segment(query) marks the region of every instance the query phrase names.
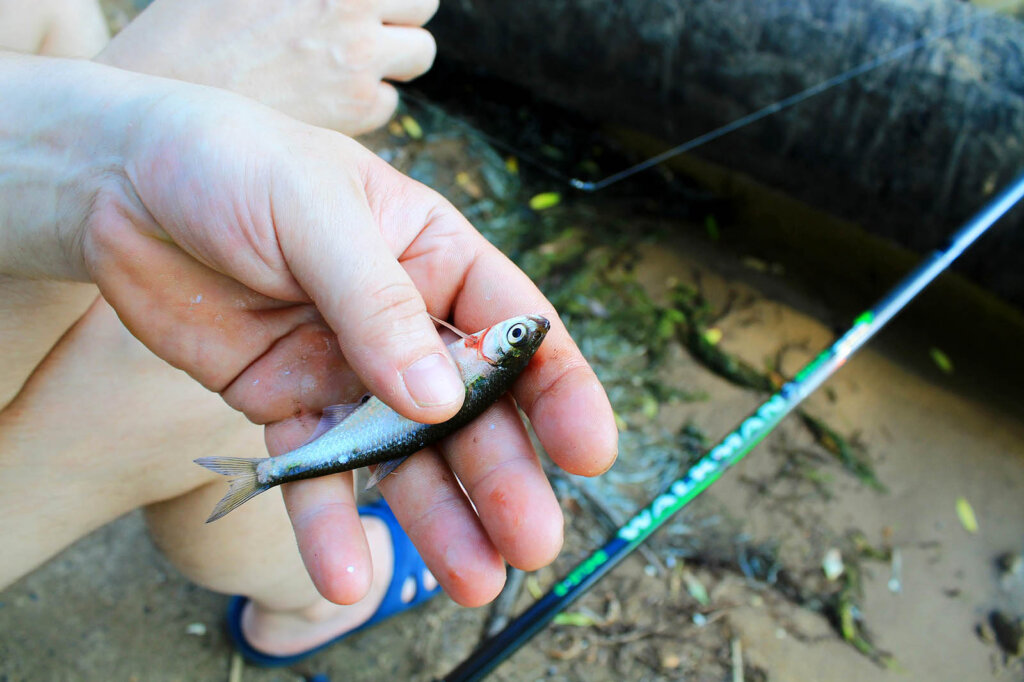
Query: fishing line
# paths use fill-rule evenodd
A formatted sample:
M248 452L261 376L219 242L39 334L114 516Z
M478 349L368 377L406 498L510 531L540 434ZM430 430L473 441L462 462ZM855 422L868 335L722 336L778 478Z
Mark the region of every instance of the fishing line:
M444 682L467 682L481 679L524 644L632 552L648 537L740 460L774 429L776 425L829 377L977 239L1024 197L1024 178L1023 174L963 226L944 249L937 250L899 283L871 309L860 315L846 333L805 367L689 469L622 526L617 533L500 632L486 641L461 664L443 678Z
M994 15L994 11L978 13L966 19L952 24L935 34L921 37L897 47L890 51L870 59L844 72L820 82L804 90L768 105L758 110L676 146L644 161L595 182L589 182L574 177L569 182L574 188L588 192L594 192L644 171L667 160L706 144L777 113L797 105L813 97L852 80L894 61L901 59L942 39L963 31L984 17ZM1020 0L1009 0L1000 10L1017 4Z

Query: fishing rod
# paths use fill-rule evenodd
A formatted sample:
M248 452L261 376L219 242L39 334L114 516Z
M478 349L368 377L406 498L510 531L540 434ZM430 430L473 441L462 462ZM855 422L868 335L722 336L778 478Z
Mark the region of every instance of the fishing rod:
M466 682L480 680L540 631L560 612L577 600L669 519L718 479L726 470L739 461L776 427L780 421L836 371L877 332L1024 196L1024 175L1021 175L959 230L944 249L937 250L899 283L871 309L861 314L846 333L807 365L674 482L631 518L601 547L580 563L549 591L501 631L486 641L462 663L443 678L443 682Z

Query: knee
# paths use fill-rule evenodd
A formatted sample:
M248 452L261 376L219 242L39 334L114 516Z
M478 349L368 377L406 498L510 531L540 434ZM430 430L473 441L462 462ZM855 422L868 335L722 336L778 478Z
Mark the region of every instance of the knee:
M150 505L144 509L148 527L156 545L173 565L192 581L208 589L227 594L254 594L263 591L270 585L281 583L295 573L305 575L279 489L271 490L247 503L244 508L210 524L204 523L210 511L228 488L223 480L216 480L177 498Z

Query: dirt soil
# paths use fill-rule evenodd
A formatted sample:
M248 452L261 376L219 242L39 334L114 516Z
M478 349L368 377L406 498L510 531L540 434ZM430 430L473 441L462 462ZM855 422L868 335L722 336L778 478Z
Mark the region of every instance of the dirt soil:
M940 317L926 311L896 322L810 399L807 411L848 441L865 465L859 476L844 467L795 415L763 443L587 595L493 674L495 680L888 680L1024 680L1024 662L1006 630L991 627L994 610L1011 620L1024 616L1024 423L1021 362L988 352L990 348L1021 348L1024 340L1019 312L986 321L995 336L977 337L977 312L951 304ZM751 367L789 377L849 323L830 304L843 293L806 283L792 267L754 257L731 237L729 223L658 215L628 199L565 198L548 211L530 211L526 202L540 190L566 190L545 180L522 178L492 147L457 123L413 109L416 125L400 120L368 142L395 165L444 192L552 294L609 389L622 423L620 462L597 482L553 475L567 519L566 547L553 566L526 577L517 610L573 568L610 533L602 513L625 518L682 471L700 431L713 442L761 404L767 393L736 385L711 370L673 333L645 345L634 338L647 316L664 315L680 286L701 295L714 348ZM285 670L265 670L243 665L229 644L221 622L227 598L190 585L154 550L137 511L83 539L0 595L0 680L298 680L325 673L333 680L428 680L443 676L478 643L488 609L462 609L444 596ZM826 557L844 573L830 580L822 570ZM611 299L626 290L633 297L617 308Z

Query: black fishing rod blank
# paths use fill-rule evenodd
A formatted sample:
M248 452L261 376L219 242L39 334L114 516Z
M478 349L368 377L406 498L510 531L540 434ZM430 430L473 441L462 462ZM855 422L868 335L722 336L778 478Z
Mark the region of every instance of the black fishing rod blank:
M989 228L1024 197L1024 176L1021 176L958 231L946 248L936 251L895 287L874 307L857 318L851 329L805 367L688 470L623 525L616 534L500 632L485 642L462 663L442 679L446 682L466 682L480 680L540 631L557 615L580 597L671 517L718 479L727 469L740 460L775 428L777 424L830 376Z

